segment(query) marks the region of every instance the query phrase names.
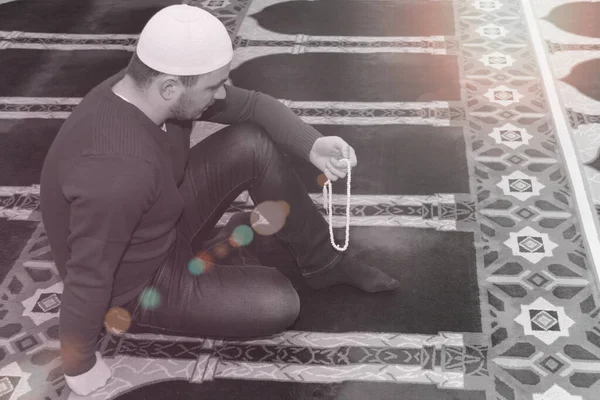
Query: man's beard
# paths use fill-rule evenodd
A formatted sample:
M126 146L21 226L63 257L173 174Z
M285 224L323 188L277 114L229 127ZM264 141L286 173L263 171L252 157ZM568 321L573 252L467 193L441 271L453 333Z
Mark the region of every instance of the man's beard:
M200 116L202 112L196 112L192 109L190 100L188 94L183 94L177 103L173 106L171 110L172 118L176 120L181 120L181 121L197 119Z

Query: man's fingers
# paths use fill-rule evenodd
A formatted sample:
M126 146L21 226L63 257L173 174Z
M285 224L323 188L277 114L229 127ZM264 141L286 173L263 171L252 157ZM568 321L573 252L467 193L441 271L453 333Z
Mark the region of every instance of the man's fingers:
M325 168L325 169L324 173L328 180L332 181L332 182L337 180L339 178L333 174L328 168Z
M336 168L331 161L328 161L326 165L326 169L327 169L332 173L338 177L340 178L344 178L346 176L346 172L342 170Z
M357 158L355 152L353 148L349 146L349 152L350 154L348 158L350 159L352 167L355 167L357 164Z
M335 167L339 170L345 172L343 173L347 173L348 167L348 162L344 160L336 160L335 165ZM352 168L352 163L350 160L350 165Z
M342 158L344 158L350 160L350 164L352 168L353 167L357 165L357 158L354 150L349 144L342 140L343 144L341 146L341 150ZM338 162L337 164L338 168L346 168L347 166L345 162L342 163Z
M350 146L346 143L344 143L341 150L342 150L342 152L343 158L350 159Z

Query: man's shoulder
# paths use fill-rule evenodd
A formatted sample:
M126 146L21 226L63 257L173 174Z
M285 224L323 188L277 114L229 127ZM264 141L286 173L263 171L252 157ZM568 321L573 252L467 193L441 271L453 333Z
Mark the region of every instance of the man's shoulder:
M105 99L100 98L89 104L84 108L77 110L63 126L59 135L64 137L63 146L74 150L81 155L92 155L96 156L107 155L135 157L144 159L148 161L156 160L160 154L160 150L152 135L140 121L121 109L116 105Z

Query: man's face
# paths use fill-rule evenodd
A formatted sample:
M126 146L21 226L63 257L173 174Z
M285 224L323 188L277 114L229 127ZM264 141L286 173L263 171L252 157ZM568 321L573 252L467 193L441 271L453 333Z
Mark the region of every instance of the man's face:
M174 119L181 120L192 120L199 119L203 112L213 104L218 99L225 99L225 93L224 85L228 77L230 69L230 65L226 66L203 76L202 76L192 88L185 88L176 104L172 107L171 111Z

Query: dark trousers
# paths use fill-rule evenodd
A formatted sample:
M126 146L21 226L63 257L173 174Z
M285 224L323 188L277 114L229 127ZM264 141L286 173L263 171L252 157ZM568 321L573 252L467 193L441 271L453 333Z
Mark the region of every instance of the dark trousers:
M231 246L229 231L219 235L215 239L209 240L213 228L232 203L246 189L256 205L269 201L285 201L289 206L289 213L283 227L275 234L291 251L303 276L315 275L336 265L343 257L330 245L328 226L284 155L264 131L254 124L240 124L230 126L212 135L190 150L190 159L180 191L185 200L184 212L177 228L178 236L168 261L155 275L147 287L158 293L155 299L156 305L136 300L128 306L132 315L132 330L191 336L240 339L272 335L290 327L297 318L300 306L298 295L288 279L276 269L258 265L257 261L245 259L243 247ZM187 265L194 256L205 254L221 244L229 255L225 259L238 261L227 262L216 257L205 258L204 271L200 273Z

